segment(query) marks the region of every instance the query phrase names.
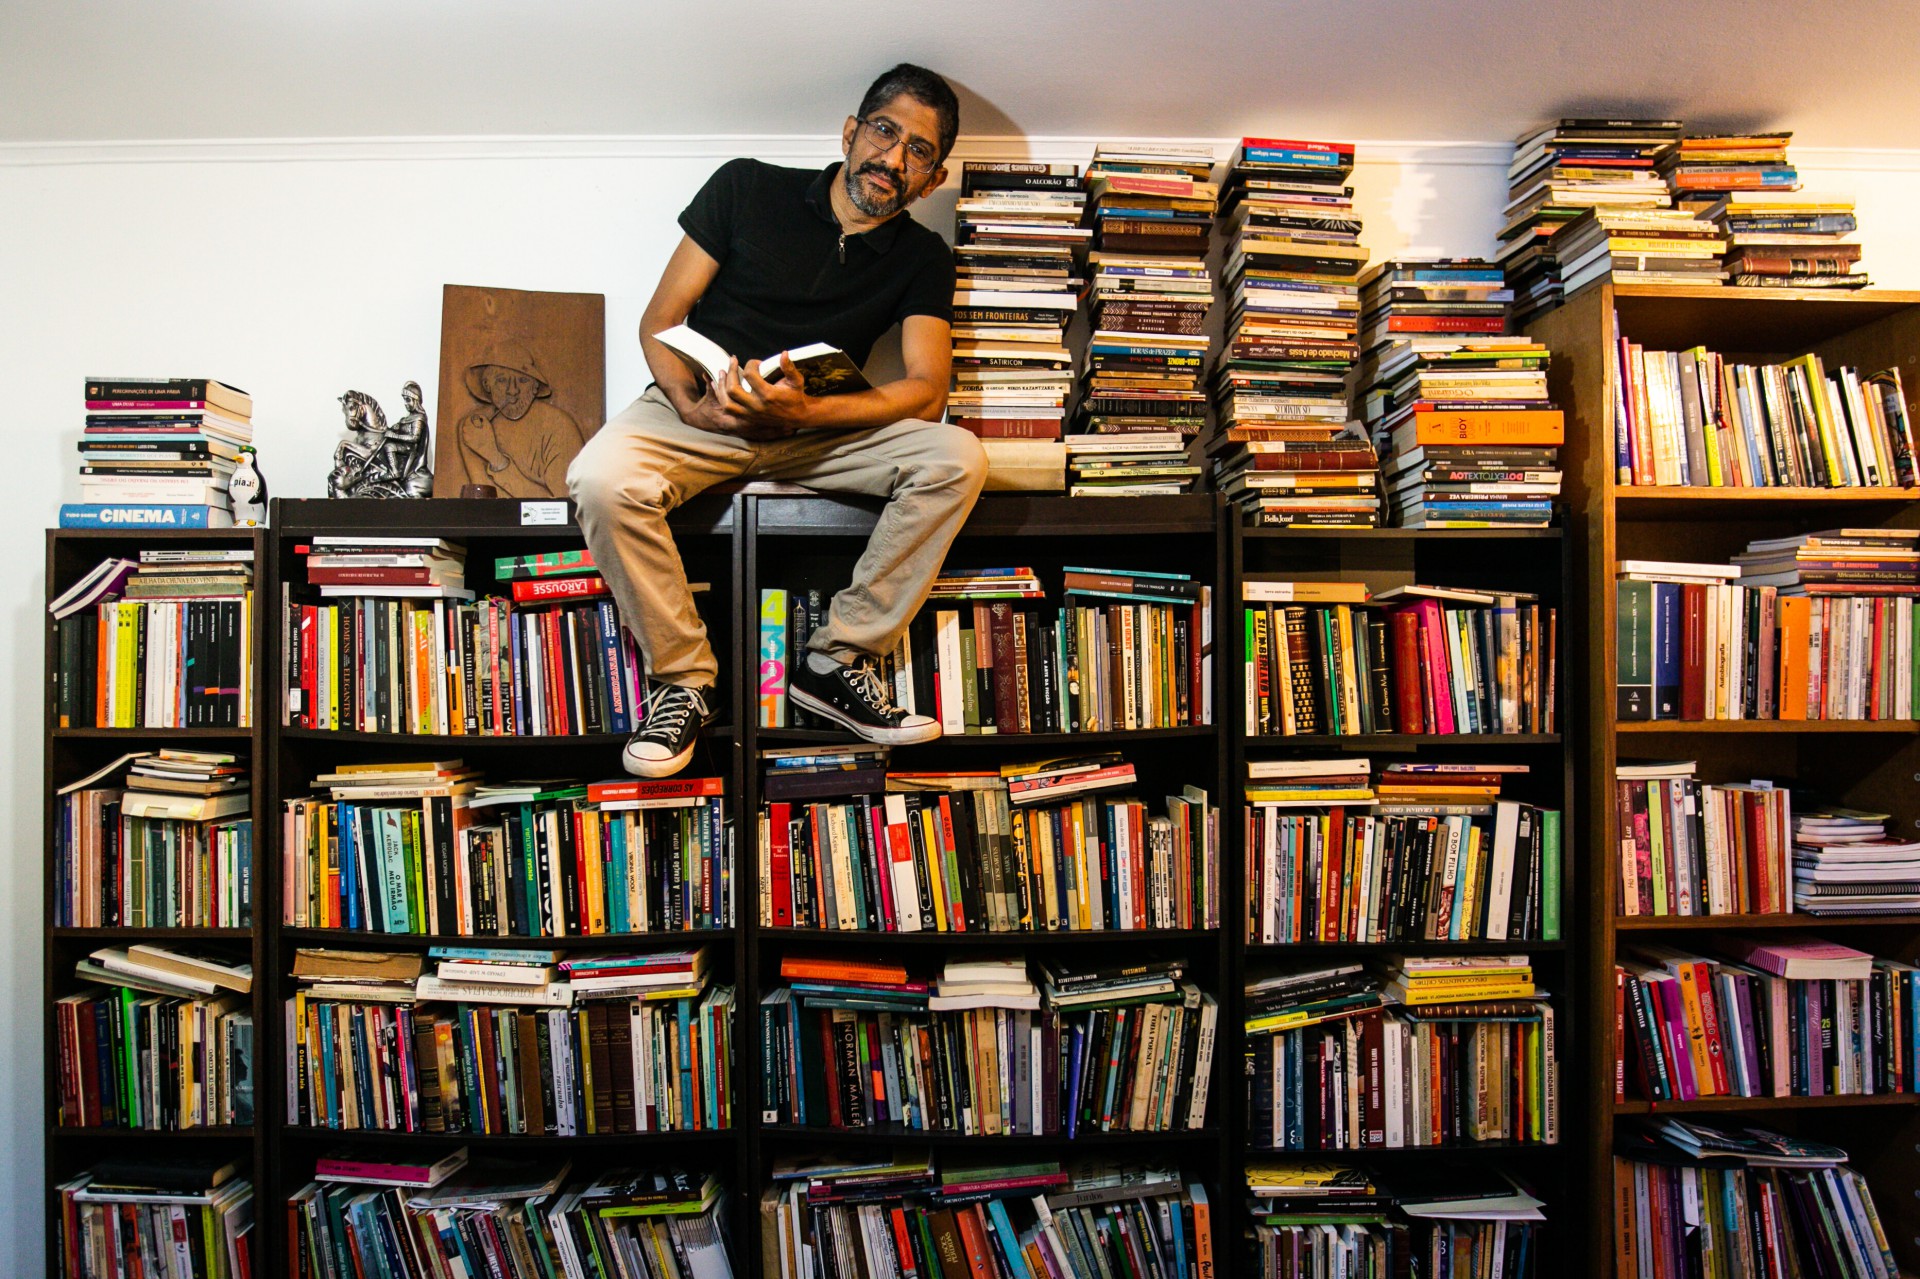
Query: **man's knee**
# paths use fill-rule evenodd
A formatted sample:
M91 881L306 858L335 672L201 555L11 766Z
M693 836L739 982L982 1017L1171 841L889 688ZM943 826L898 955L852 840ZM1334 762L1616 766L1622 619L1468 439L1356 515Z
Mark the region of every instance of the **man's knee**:
M607 446L595 447L609 433L601 432L592 437L576 456L567 473L569 493L577 507L589 518L615 518L636 512L663 513L673 505L672 487L663 475L649 468L636 468L629 459L622 459L616 449Z
M929 478L936 482L950 484L977 494L983 485L988 465L986 453L978 437L963 428L943 423L925 423L924 466Z

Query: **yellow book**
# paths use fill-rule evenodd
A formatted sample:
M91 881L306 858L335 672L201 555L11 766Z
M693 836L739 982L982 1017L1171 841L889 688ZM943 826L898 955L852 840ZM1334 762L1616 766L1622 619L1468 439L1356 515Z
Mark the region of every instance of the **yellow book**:
M946 882L941 843L935 815L926 807L922 807L917 814L922 834L922 844L926 854L937 931L951 931L952 927L947 904Z
M1053 931L1070 925L1058 915L1059 890L1057 853L1054 823L1049 812L1035 811L1030 814L1031 850L1038 863L1038 878L1043 899L1042 909L1036 911L1036 924Z
M1436 990L1406 989L1397 984L1391 987L1391 992L1403 1006L1414 1007L1465 1002L1473 1002L1528 998L1536 992L1531 980L1510 982L1490 982L1448 987Z
M254 593L250 589L243 595L240 616L240 692L238 728L252 728L251 710L253 699L253 687L254 673L253 663L254 607Z
M1341 604L1335 606L1335 639L1339 662L1343 726L1347 732L1358 734L1361 730L1358 673L1354 649L1353 610L1351 605Z
M138 684L137 653L138 624L140 607L137 603L124 602L116 610L117 629L116 639L117 695L111 727L134 727L138 725L136 693Z
M1851 484L1847 471L1840 463L1842 446L1850 448L1850 443L1843 445L1831 412L1831 405L1826 395L1824 369L1817 355L1809 353L1787 363L1789 368L1798 367L1804 372L1808 386L1808 396L1822 443L1825 467L1831 483L1837 486Z
M580 825L586 884L585 884L587 912L585 931L593 936L608 932L607 903L607 886L605 874L602 825L589 814L589 820L582 821Z
M1701 1096L1716 1095L1719 1091L1715 1080L1711 1053L1707 1043L1706 1030L1699 989L1699 975L1704 966L1691 963L1679 963L1674 966L1682 997L1689 1053L1692 1060L1697 1094Z

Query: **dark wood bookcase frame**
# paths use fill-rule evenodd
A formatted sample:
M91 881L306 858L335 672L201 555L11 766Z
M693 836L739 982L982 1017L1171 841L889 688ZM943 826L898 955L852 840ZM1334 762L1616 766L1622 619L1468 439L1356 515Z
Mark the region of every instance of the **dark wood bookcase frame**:
M1913 722L1617 721L1614 564L1624 558L1722 562L1752 539L1843 526L1920 528L1920 490L1636 487L1616 483L1613 391L1608 372L1619 334L1653 349L1677 350L1700 344L1734 359L1768 363L1815 351L1830 366L1901 367L1910 415L1920 390L1920 293L1652 286L1596 282L1526 326L1553 350L1550 389L1567 414L1566 489L1569 531L1582 547L1574 568L1574 592L1584 624L1572 629L1573 663L1584 688L1574 729L1588 743L1576 821L1587 932L1580 951L1587 1095L1565 1111L1582 1153L1581 1199L1588 1204L1586 1245L1595 1273L1612 1273L1616 1227L1611 1151L1620 1118L1653 1113L1696 1114L1730 1123L1746 1121L1835 1142L1847 1149L1876 1191L1875 1201L1904 1272L1920 1266L1920 1096L1715 1099L1672 1103L1616 1102L1613 968L1620 946L1641 938L1692 947L1725 932L1810 929L1872 952L1912 961L1920 952L1914 919L1777 916L1634 918L1614 914L1618 839L1613 774L1619 758L1695 759L1705 780L1788 779L1808 783L1842 803L1893 813L1920 826L1920 725Z
M760 588L840 585L875 523L879 502L821 496L788 485L754 484L705 493L672 517L690 577L712 583L700 603L723 668L720 712L689 772L724 776L735 833L735 926L732 930L514 942L566 950L673 947L705 940L722 951L721 977L736 986L733 1130L571 1138L439 1136L302 1130L286 1123L283 1007L293 950L308 945L417 950L441 939L285 927L281 922L280 807L335 761L461 756L494 777L617 776L617 738L437 736L299 730L281 725L281 584L301 581L296 548L318 533L439 536L468 546L468 585L487 591L495 555L582 546L578 525L523 525L518 501L276 501L268 530L174 535L256 546L256 725L243 743L254 763L256 923L245 935L256 971L256 1128L245 1134L206 1134L249 1158L257 1194L254 1261L258 1274L288 1274L285 1198L309 1179L314 1158L335 1146L571 1155L579 1167L663 1162L721 1172L732 1188L738 1273L760 1273L758 1193L778 1157L827 1151L926 1150L1105 1156L1173 1163L1209 1187L1218 1275L1243 1267L1244 1168L1247 1163L1241 984L1249 968L1312 963L1335 954L1377 958L1393 950L1482 952L1500 944L1250 946L1245 940L1246 898L1241 812L1246 759L1362 752L1371 758L1502 759L1534 765L1514 795L1573 813L1569 735L1246 738L1243 734L1240 582L1245 574L1489 586L1532 591L1562 608L1562 653L1573 633L1569 542L1559 531L1249 530L1216 494L1103 500L993 493L981 500L948 558L956 565L1030 564L1054 592L1065 564L1185 572L1213 586L1213 722L1207 726L1129 732L968 736L900 750L901 767L975 767L1096 750L1119 750L1137 767L1148 804L1181 782L1202 786L1220 812L1220 929L1021 934L875 934L759 927L757 750L771 746L852 740L838 732L759 728L754 685ZM768 1126L758 1107L759 1003L786 953L890 955L929 969L952 953L1072 953L1091 959L1136 947L1187 957L1196 981L1220 1001L1207 1127L1195 1132L1007 1138ZM1582 922L1570 898L1581 843L1570 819L1563 854L1563 942L1505 944L1534 956L1542 985L1555 993L1562 1078L1561 1143L1351 1153L1386 1172L1406 1160L1496 1161L1520 1175L1548 1198L1549 1267L1569 1258L1583 1209L1572 1192L1583 1058L1581 996L1569 974ZM53 856L52 791L123 745L173 739L163 732L85 730L47 733L47 864ZM56 1184L127 1133L81 1134L51 1126L58 1099L56 1043L48 1033L48 1247L58 1240ZM108 553L125 553L169 535L49 533L48 598ZM53 999L72 987L71 961L101 941L47 930L45 1019L51 1032ZM58 648L48 645L48 724ZM1563 728L1572 670L1560 661Z

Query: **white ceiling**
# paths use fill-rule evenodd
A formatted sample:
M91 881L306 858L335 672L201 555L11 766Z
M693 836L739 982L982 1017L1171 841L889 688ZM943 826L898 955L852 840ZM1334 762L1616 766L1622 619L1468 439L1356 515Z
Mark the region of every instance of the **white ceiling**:
M1334 139L1497 141L1560 113L1677 115L1700 127L1790 127L1805 145L1859 148L1911 148L1920 107L1920 33L1911 1L1871 0L1814 6L1775 0L1346 0L895 0L891 3L635 3L630 0L0 0L0 142L455 135L820 134L834 132L874 73L905 57L946 73L963 96L963 132L974 135L1218 137L1259 132Z

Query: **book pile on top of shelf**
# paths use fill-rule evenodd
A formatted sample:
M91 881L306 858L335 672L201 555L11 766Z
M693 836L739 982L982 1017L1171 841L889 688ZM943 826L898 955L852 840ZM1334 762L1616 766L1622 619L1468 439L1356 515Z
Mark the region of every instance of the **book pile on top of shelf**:
M1621 830L1619 914L1623 916L1684 916L1782 914L1793 909L1795 875L1789 861L1796 828L1790 792L1764 780L1745 784L1700 783L1694 761L1620 761L1616 766L1616 798Z
M1527 593L1492 592L1413 584L1371 593L1364 582L1290 582L1248 580L1244 582L1245 731L1249 736L1390 733L1556 733L1558 609Z
M1039 964L1039 981L1028 975L1024 959L955 958L930 980L889 962L788 955L780 961L783 984L765 994L760 1011L765 1054L775 1065L763 1075L759 1102L766 1121L827 1129L881 1127L983 1136L1196 1130L1205 1126L1219 1011L1217 1001L1186 979L1184 959L1139 959L1093 969L1049 961Z
M1751 1126L1730 1130L1675 1117L1643 1121L1623 1131L1614 1146L1612 1198L1625 1218L1616 1225L1615 1273L1623 1275L1658 1273L1677 1279L1708 1279L1716 1275L1773 1275L1815 1273L1839 1279L1897 1279L1903 1270L1889 1245L1890 1231L1876 1208L1868 1178L1848 1165L1844 1149Z
M58 646L57 725L64 728L249 728L252 722L253 552L251 548L167 547L141 549L138 561L107 558L49 604Z
M570 1161L480 1156L452 1168L395 1150L343 1153L317 1160L313 1181L289 1194L286 1210L301 1279L359 1279L358 1257L385 1257L389 1279L435 1279L449 1273L439 1251L415 1250L420 1239L449 1249L458 1273L532 1279L560 1274L572 1279L604 1273L594 1257L644 1258L645 1267L618 1272L672 1279L730 1279L735 1272L727 1229L728 1196L712 1175L622 1167L575 1176Z
M1205 1187L1170 1168L1085 1160L1063 1166L1057 1159L994 1160L974 1154L964 1158L885 1156L866 1160L776 1159L760 1208L763 1279L812 1279L821 1273L922 1275L1007 1274L1093 1279L1097 1276L1154 1273L1201 1276L1212 1272L1217 1255L1212 1210Z
M289 1124L321 1129L571 1136L601 1133L721 1129L731 1125L733 988L713 983L707 947L650 955L558 956L484 949L442 951L429 974L420 953L298 949L293 958L294 993L284 1007L288 1037L287 1115Z
M342 764L313 780L328 796L283 801L283 923L290 927L358 930L376 933L541 937L689 931L731 926L734 847L726 817L723 779L713 777L488 783L459 760Z
M1507 334L1508 289L1497 266L1479 259L1386 262L1372 269L1362 283L1364 359L1357 380L1358 406L1383 460L1388 500L1395 525L1415 528L1544 526L1551 521L1561 483L1557 452L1564 430L1563 414L1549 401L1545 378L1551 352L1525 336Z
M766 771L759 835L762 926L894 932L1012 932L1213 927L1218 921L1219 819L1204 790L1190 786L1164 800L1164 816L1125 791L1135 783L1134 766L1111 754L978 771L885 772L885 757L868 747L762 753Z
M1619 560L1616 581L1617 620L1616 713L1620 720L1902 720L1915 718L1920 636L1914 629L1915 600L1920 596L1920 531L1892 529L1846 529L1753 542L1732 566L1665 561Z
M1610 278L1617 283L1717 286L1726 282L1727 272L1722 260L1727 238L1714 223L1681 208L1595 208L1566 223L1554 235L1554 250L1560 266L1563 293L1572 293L1594 280Z
M1910 1048L1920 1030L1920 968L1813 937L1762 940L1718 936L1706 955L1663 944L1639 943L1624 948L1615 970L1616 999L1625 1027L1616 1062L1616 1092L1655 1102L1716 1097L1805 1097L1910 1094L1920 1090L1920 1065Z
M1500 1170L1474 1167L1403 1167L1385 1179L1363 1167L1322 1162L1260 1160L1246 1167L1254 1255L1262 1275L1314 1276L1385 1276L1412 1273L1461 1279L1529 1279L1539 1271L1544 1203Z
M1368 760L1249 760L1246 817L1247 881L1252 890L1247 939L1254 944L1559 939L1561 931L1562 813L1500 798L1504 778L1529 772L1525 764L1393 764L1371 781Z
M252 913L253 845L247 767L233 755L164 749L125 755L93 773L59 789L56 804L53 924L57 927L249 927Z
M53 1008L58 1044L58 1122L61 1126L169 1131L252 1124L255 1112L255 1028L247 995L252 989L252 967L226 956L147 944L102 948L75 965L74 975L92 986L56 1000Z
M1222 203L1222 230L1230 242L1224 275L1231 297L1226 346L1214 363L1211 386L1218 426L1209 441L1216 484L1256 523L1276 526L1373 527L1380 522L1376 464L1370 444L1349 424L1345 377L1358 355L1360 316L1358 278L1367 258L1347 181L1355 161L1352 144L1244 138L1233 158Z
M81 439L80 502L61 505L59 527L145 530L229 528L233 523L227 487L243 447L250 445L252 400L246 393L212 378L87 378L85 386L85 423Z
M954 329L952 384L948 399L949 420L981 437L989 462L987 488L1064 488L1064 452L1059 442L1074 377L1065 337L1086 285L1081 257L1093 233L1081 224L1086 202L1077 164L967 161L962 166L960 197L956 204Z
M1801 912L1814 915L1868 914L1893 915L1920 913L1920 841L1898 839L1889 828L1892 816L1815 803L1804 803L1794 817L1793 904Z
M256 1274L254 1186L242 1174L242 1164L220 1155L173 1149L160 1158L122 1157L105 1159L54 1187L58 1200L55 1255L48 1258L48 1273L76 1279L118 1279L137 1274L180 1274L185 1279L209 1279ZM185 1266L175 1267L181 1246L186 1249Z
M1194 488L1201 472L1187 461L1188 443L1204 425L1206 401L1202 378L1209 341L1203 330L1214 292L1206 261L1218 189L1210 180L1214 160L1210 147L1135 146L1099 143L1085 175L1092 231L1090 337L1082 366L1074 432L1065 439L1073 475L1069 493L1080 496L1186 492Z
M1715 225L1728 241L1724 264L1730 283L1746 287L1861 288L1871 282L1858 268L1862 247L1852 237L1858 226L1851 198L1801 192L1799 174L1786 155L1792 132L1739 135L1685 136L1663 164L1676 205Z
M1667 185L1657 171L1658 162L1680 139L1684 126L1677 120L1619 120L1566 118L1520 137L1509 167L1509 197L1497 257L1514 292L1514 323L1520 326L1539 312L1557 305L1576 285L1571 282L1576 257L1557 236L1571 221L1598 211L1635 215L1672 206ZM1602 274L1609 264L1606 246L1598 250Z
M1914 441L1899 367L1869 374L1849 365L1831 369L1812 352L1780 364L1741 364L1701 347L1675 352L1648 349L1622 336L1607 369L1616 404L1615 463L1619 483L1727 487L1904 487L1916 484Z
M1375 968L1356 963L1250 977L1244 992L1248 1103L1254 1149L1319 1150L1469 1145L1486 1142L1558 1143L1559 1068L1553 1005L1533 983L1530 959L1521 953L1496 955L1394 956Z

